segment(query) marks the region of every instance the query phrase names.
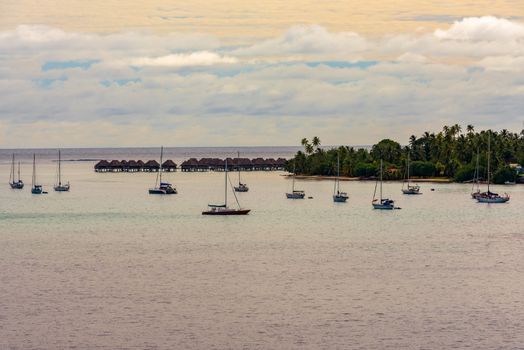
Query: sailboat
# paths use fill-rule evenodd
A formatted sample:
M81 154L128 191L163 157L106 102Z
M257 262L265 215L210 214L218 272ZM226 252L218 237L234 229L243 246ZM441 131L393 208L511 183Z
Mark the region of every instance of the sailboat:
M410 185L410 153L408 153L407 162L407 174L406 181L403 182L402 189L402 193L408 195L414 195L421 194L420 190L420 186L416 185Z
M238 176L238 186L235 186L234 188L236 192L248 192L249 188L246 184L241 182L240 173L240 166L239 161L240 157L239 156L239 151L237 154L237 158Z
M292 188L292 192L290 193L286 193L286 197L289 199L304 199L305 195L305 192L301 190L295 190L295 174L296 176L295 167L295 161L293 161L293 169Z
M345 202L348 198L348 196L346 192L341 192L340 189L340 178L339 180L340 174L340 167L339 156L337 153L337 176L335 180L333 199L334 202Z
M473 199L477 199L480 195L481 194L480 187L480 175L479 154L479 149L477 149L476 167L475 168L474 177L472 187L471 196Z
M490 133L488 136L488 164L487 169L488 167L487 178L487 192L483 192L478 195L476 199L480 203L503 203L508 202L510 198L508 194L506 193L502 196L496 193L490 191L490 158L491 154L490 145Z
M15 156L13 153L12 157L12 161L10 177L9 183L11 188L14 189L21 189L25 186L23 182L20 178L20 162L18 162L18 180L15 181Z
M163 170L162 166L163 158L163 146L161 147L160 162L160 167L157 173L155 187L149 189L149 194L177 194L177 192L176 188L172 186L172 184L166 182L162 182L162 174Z
M57 184L55 184L54 189L55 191L60 192L66 192L70 190L70 185L68 181L67 184L62 184L61 177L61 152L62 151L58 150L58 160L57 179Z
M224 200L224 204L208 204L209 210L203 211L201 215L245 215L249 213L251 209L245 209L241 208L235 193L236 192L232 191L239 209L229 208L227 204L228 182L229 181L228 174L227 159L225 162L224 174L225 172L225 180L224 187L225 185Z
M390 210L395 209L394 204L394 200L383 198L382 183L383 185L383 162L381 159L380 164L380 175L376 182L375 187L372 204L373 208L375 209ZM377 187L378 183L380 183L379 194L380 194L379 198L376 198Z
M36 156L37 155L33 154L33 167L32 180L32 184L31 193L34 194L38 194L47 193L43 191L42 185L37 184L36 179Z

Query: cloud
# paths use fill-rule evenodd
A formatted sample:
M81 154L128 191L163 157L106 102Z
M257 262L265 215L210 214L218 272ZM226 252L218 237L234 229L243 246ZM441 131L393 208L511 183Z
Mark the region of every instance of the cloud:
M312 25L306 26L302 25L292 27L279 37L261 42L250 47L235 50L233 53L238 55L261 56L281 56L287 54L301 54L305 55L322 54L330 54L334 55L345 54L356 54L368 49L368 43L366 39L355 33L351 32L330 32L324 27L317 25Z
M439 39L470 41L495 41L504 40L502 41L524 39L524 25L507 19L490 16L485 16L483 17L474 17L466 18L454 22L450 28L445 30L437 29L434 34Z
M491 56L483 59L478 62L477 65L485 69L495 71L506 72L517 71L524 72L524 56Z
M215 53L207 51L199 51L188 54L173 54L157 57L144 57L132 59L129 63L133 66L171 67L179 67L202 66L208 66L216 64L230 64L239 62L237 58L229 56L221 56Z
M511 40L491 40L486 38L499 36L500 26L488 27L499 34L486 34L484 41L478 30L465 36L456 34L455 23L443 37L441 31L397 34L378 38L366 38L352 32L332 32L320 26L296 26L274 38L235 48L223 46L215 39L191 34L155 34L139 32L104 34L73 33L47 27L23 26L0 34L0 63L0 123L2 130L0 146L53 146L57 144L73 146L149 145L159 143L180 145L273 144L295 144L304 135L318 134L327 144L370 144L385 136L402 141L415 134L441 127L443 123L470 123L480 127L514 128L521 125L524 72L524 41L516 31ZM515 29L522 25L518 22L510 21ZM72 126L82 131L70 132ZM462 19L460 25L471 22Z

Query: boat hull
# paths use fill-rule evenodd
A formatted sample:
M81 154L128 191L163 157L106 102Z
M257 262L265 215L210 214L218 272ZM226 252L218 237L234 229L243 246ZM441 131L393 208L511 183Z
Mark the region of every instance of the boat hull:
M478 198L477 196L477 201L480 203L493 203L495 204L500 203L504 203L508 202L510 198L508 197L491 197L493 198L479 196Z
M305 193L286 193L286 198L291 199L304 199L305 197Z
M247 215L250 211L250 209L237 209L239 210L233 209L225 209L223 210L212 210L204 211L203 210L202 215L220 215L224 216L235 215Z
M24 183L22 182L19 182L15 183L10 183L10 187L13 189L23 189L24 185Z
M43 193L43 189L40 187L34 187L31 189L31 193L34 194L41 194Z
M70 190L70 186L68 185L64 185L66 186L59 185L61 186L55 186L54 189L56 192L68 192Z
M379 204L373 204L373 208L375 209L382 210L393 210L394 208L394 206L393 205Z
M402 190L402 193L406 195L418 195L423 194L418 191L408 190Z
M248 189L250 188L241 186L238 186L234 187L235 192L247 192L250 190Z
M343 203L347 201L348 197L346 196L340 196L334 195L333 197L333 201L339 203Z
M156 188L154 189L149 189L149 194L169 195L173 194L177 194L177 191L174 189L166 189Z

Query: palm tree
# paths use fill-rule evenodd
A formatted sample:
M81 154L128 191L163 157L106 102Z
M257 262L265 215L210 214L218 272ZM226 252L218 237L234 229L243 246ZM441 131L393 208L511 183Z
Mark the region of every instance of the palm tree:
M314 136L312 140L312 144L316 149L318 151L321 144L321 143L320 139L316 136Z

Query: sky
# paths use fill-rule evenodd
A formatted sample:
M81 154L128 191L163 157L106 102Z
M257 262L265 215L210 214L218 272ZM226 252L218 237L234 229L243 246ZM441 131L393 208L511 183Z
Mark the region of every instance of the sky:
M433 1L346 1L210 1L34 0L0 0L0 148L58 147L169 146L217 146L298 145L302 137L319 136L323 144L372 144L389 137L405 144L410 135L439 130L446 124L473 124L478 128L508 129L519 133L524 123L524 0Z

